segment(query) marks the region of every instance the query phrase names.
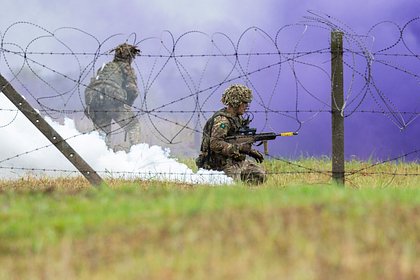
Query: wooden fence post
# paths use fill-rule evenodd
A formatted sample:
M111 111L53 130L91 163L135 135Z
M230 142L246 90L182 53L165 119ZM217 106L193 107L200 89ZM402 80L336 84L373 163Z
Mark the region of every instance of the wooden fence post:
M331 33L331 88L332 86L331 95L332 130L332 178L334 182L341 186L344 186L345 178L344 149L344 113L343 109L344 103L344 93L343 70L343 32L334 29Z
M0 92L3 92L6 97L38 128L51 143L55 145L58 150L73 164L92 185L97 186L101 185L103 182L102 178L98 175L96 171L92 169L74 149L51 127L42 117L11 85L0 73Z

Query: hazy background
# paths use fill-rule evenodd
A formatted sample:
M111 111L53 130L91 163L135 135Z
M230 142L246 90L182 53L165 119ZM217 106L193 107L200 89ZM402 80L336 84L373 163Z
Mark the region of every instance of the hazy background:
M303 58L294 58L291 53L321 50L329 47L329 27L309 18L315 16L307 11L313 11L352 34L344 44L354 52L377 52L410 54L407 48L416 54L420 54L419 21L413 21L404 30L402 44L400 30L407 22L420 15L419 0L287 1L283 0L239 1L88 1L36 1L2 0L2 15L0 29L5 49L32 52L73 52L78 54L66 55L30 54L26 64L22 57L9 53L0 58L0 72L11 80L15 74L26 84L13 83L33 105L59 121L65 115L76 119L81 130L90 128L83 115L70 112L83 109L83 90L89 79L101 64L113 58L106 53L115 45L126 40L139 43L142 53L135 65L139 78L139 85L142 95L135 103L135 110L155 110L150 114L139 114L143 127L144 141L170 148L180 154L194 155L198 145L203 122L216 110L221 107L219 100L224 89L231 83L245 83L254 89L254 126L263 131L299 131L298 137L277 140L270 143L270 154L282 157L316 156L329 155L331 143L330 118L328 107L330 103L329 53L317 52ZM414 112L419 110L419 57L376 56L368 62L365 55L345 55L345 61L354 68L345 68L345 90L348 103L345 113L350 115L354 110L401 111ZM420 122L415 114L355 113L346 118L346 158L354 156L364 159L371 157L386 159L419 149ZM230 56L167 58L175 46L175 54L217 54L283 52L283 56L242 56L237 60ZM366 91L364 75L371 70L375 85L371 91ZM285 59L291 60L268 69L264 67ZM379 60L400 67L396 71ZM177 113L156 112L156 110L173 111L185 110ZM244 78L242 74L264 69ZM103 55L94 58L91 54L97 51ZM200 110L205 111L201 114L193 113ZM405 68L409 74L399 71Z

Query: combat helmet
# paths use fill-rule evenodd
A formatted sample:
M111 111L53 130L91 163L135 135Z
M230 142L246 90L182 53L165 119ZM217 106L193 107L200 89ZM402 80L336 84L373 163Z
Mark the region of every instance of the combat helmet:
M119 45L112 51L115 51L114 59L116 60L123 61L131 61L136 55L140 54L140 49L137 48L137 46L132 45L125 43Z
M239 84L234 84L227 88L224 92L221 100L224 105L229 105L235 108L239 107L242 103L249 103L251 102L253 97L251 89L243 85Z

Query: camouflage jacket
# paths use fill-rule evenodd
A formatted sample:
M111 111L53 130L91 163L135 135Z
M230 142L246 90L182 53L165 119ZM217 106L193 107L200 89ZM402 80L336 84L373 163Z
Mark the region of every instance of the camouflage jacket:
M223 170L224 167L237 161L244 161L246 156L240 153L238 145L229 143L225 141L225 137L235 135L242 126L244 121L243 116L235 116L227 112L225 108L216 112L206 123L203 132L203 136L201 146L201 153L196 162L197 166L201 168L217 170Z
M85 92L85 100L87 105L89 105L101 96L105 94L105 98L110 99L115 99L120 100L127 104L132 105L135 99L138 97L139 93L137 85L137 79L134 70L128 62L120 61L113 61L106 64L98 70L96 77L92 78L90 83Z

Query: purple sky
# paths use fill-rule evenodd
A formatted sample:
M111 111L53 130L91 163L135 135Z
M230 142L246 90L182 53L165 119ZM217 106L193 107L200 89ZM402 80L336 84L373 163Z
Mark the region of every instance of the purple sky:
M0 32L2 36L10 25L18 21L28 21L51 31L61 27L75 27L93 35L101 41L115 34L120 34L104 44L102 51L111 49L114 45L136 33L137 41L148 38L140 44L143 54L168 54L164 47L172 47L169 31L177 39L176 54L231 53L235 51L228 38L238 47L238 53L261 52L277 52L276 46L270 40L275 38L278 30L283 27L278 35L277 45L282 53L320 49L329 47L329 30L323 30L327 26L314 21L308 22L305 16L313 17L308 10L332 16L331 21L346 31L368 36L349 36L344 46L356 52L366 49L372 53L393 45L399 38L399 31L393 23L383 23L367 34L373 25L383 21L393 22L401 27L410 20L420 15L418 0L393 0L387 1L371 0L335 1L325 0L285 1L281 0L241 1L216 0L210 1L80 1L40 1L2 0L2 9L10 11L1 18ZM194 97L168 105L171 101L218 84L247 72L262 68L280 59L272 56L242 57L233 68L234 60L226 57L184 58L165 64L165 60L145 56L136 59L141 91L147 95L147 104L138 99L137 108L150 109L161 107L166 110L193 110L195 103ZM293 111L298 110L326 111L330 101L329 77L330 55L326 53L308 56L250 75L248 80L242 79L233 81L247 83L254 88L255 100L251 110ZM367 83L357 74L366 70L366 60L360 56L347 54L344 61L355 66L355 72L345 67L345 90L348 103L345 114L355 109L382 111L386 106L397 111L420 111L419 88L420 58L376 55L371 65L372 77L378 90L372 88L372 94L362 87ZM404 128L403 124L411 119L408 114L394 120L381 114L355 113L346 118L346 156L391 158L419 148L420 120L414 120ZM293 114L255 113L255 126L261 130L270 131L299 130L299 137L280 139L270 143L270 153L277 156L296 157L329 155L331 143L330 116L327 112ZM28 49L33 51L66 51L54 40L39 37L46 33L35 26L20 24L8 31L4 40L24 47L37 37ZM74 78L92 61L92 57L54 57L42 55L32 57L38 62ZM420 54L420 20L416 20L404 29L403 40L383 54L399 53L410 54L404 44L414 53ZM92 38L78 31L66 29L55 34L75 52L94 52L98 45ZM218 88L205 91L198 96L203 110L218 110L221 92L229 85L225 84ZM31 64L48 83L61 93L71 90L74 85L37 65ZM40 101L46 105L57 104L76 107L81 105L78 94ZM47 85L38 82L31 91L36 97L51 96ZM0 71L6 75L11 74L4 61L0 58ZM9 57L12 68L19 68L22 61ZM386 63L404 69L413 75L390 68ZM251 26L259 27L271 37L253 29L246 31ZM91 72L83 72L83 84L89 79ZM185 32L198 30L207 34L191 33L181 37ZM101 56L96 67L110 58ZM182 116L169 115L162 117L182 119ZM366 92L361 107L355 107ZM305 30L304 22L310 26ZM192 121L188 126L195 127ZM223 32L227 37L216 32ZM282 59L291 57L286 55Z

